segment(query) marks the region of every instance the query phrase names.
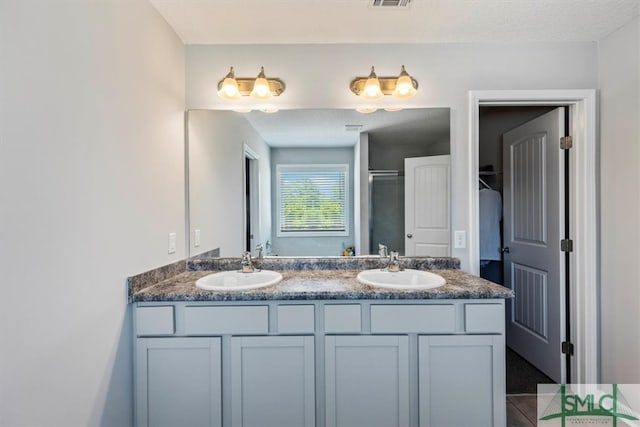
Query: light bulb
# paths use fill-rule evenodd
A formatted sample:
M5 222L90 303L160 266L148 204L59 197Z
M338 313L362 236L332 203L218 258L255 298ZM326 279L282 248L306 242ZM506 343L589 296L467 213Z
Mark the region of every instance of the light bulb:
M364 87L360 95L363 99L370 100L378 100L384 96L381 90L379 81L374 71L374 67L372 66L370 75L368 77Z
M221 98L230 100L234 100L239 99L241 95L239 91L237 82L235 78L234 73L233 67L231 67L229 73L225 77L221 84L219 84L218 94Z
M252 91L250 95L252 98L264 100L267 99L271 99L273 95L269 86L269 84L264 73L264 68L261 66L261 70L258 76L256 77Z
M405 99L413 97L417 92L416 88L414 86L413 81L409 74L406 71L403 64L400 75L397 80L395 89L393 93L393 96L400 99Z
M238 88L237 83L235 79L225 79L220 90L218 92L219 96L225 99L240 99L240 94Z

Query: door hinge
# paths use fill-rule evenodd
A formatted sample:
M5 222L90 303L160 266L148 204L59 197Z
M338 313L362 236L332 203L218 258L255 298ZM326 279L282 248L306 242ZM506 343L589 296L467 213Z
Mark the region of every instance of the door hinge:
M566 137L561 137L560 142L560 148L563 150L568 150L572 148L573 146L573 141L571 136L564 136Z
M561 343L561 350L563 354L568 354L566 355L573 356L574 354L574 346L571 342L565 341Z
M562 239L560 243L562 253L563 252L572 252L573 250L573 241L570 239Z

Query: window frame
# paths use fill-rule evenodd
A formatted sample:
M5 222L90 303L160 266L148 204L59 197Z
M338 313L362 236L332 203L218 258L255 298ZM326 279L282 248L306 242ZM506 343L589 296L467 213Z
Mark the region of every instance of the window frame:
M350 235L350 219L349 215L350 191L349 163L336 163L334 164L276 164L276 183L276 236L281 238L294 237L342 237ZM282 172L311 172L315 170L318 171L332 171L344 173L344 221L345 227L344 231L282 231L281 214L282 211L281 206L282 196L280 183L281 181L280 177Z

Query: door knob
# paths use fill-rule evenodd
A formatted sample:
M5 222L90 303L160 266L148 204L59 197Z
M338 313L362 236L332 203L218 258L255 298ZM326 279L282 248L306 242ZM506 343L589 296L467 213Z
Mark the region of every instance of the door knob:
M506 253L510 253L510 247L503 247L502 249L501 247L501 252Z
M411 233L407 233L407 238L409 238L409 239L413 237Z

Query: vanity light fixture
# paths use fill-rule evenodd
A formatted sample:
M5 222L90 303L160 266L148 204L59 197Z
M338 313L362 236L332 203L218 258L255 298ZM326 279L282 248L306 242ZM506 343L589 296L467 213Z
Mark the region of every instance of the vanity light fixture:
M392 95L396 98L401 99L406 99L412 97L417 93L418 83L415 79L408 74L403 64L399 77L377 77L374 71L374 67L372 67L369 77L357 77L350 83L350 90L355 94L367 100L376 100L381 98L385 95Z
M285 84L280 78L266 78L263 66L257 77L253 78L243 77L235 77L234 67L230 67L230 71L222 80L218 82L218 95L222 98L228 100L237 100L244 96L250 96L255 99L264 100L270 99L274 96L278 96L284 92L285 88Z

